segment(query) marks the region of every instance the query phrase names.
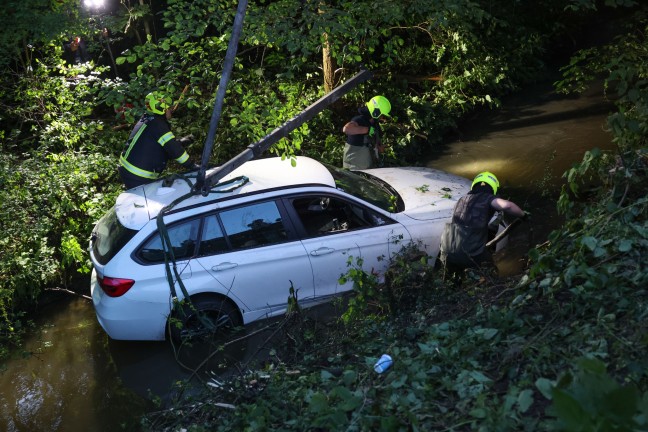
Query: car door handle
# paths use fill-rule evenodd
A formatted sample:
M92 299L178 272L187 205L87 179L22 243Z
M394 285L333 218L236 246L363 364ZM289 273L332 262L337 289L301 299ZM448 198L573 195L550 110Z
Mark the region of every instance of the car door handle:
M238 266L238 264L229 262L225 262L214 266L211 269L216 272L217 271L222 271L234 268Z
M309 253L313 256L317 256L326 255L334 252L336 250L331 248L325 247L321 247L321 248L312 251Z

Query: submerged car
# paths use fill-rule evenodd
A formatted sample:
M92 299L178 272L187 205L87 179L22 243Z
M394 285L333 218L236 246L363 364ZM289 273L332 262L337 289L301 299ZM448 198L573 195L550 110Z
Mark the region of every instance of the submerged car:
M196 324L196 311L203 312L214 322L237 326L285 313L291 288L295 291L300 307L314 306L352 289L352 281L340 284L340 276L348 272L350 264L380 276L390 266L390 259L406 245L414 244L431 258L432 265L438 254L442 230L451 217L456 201L470 190L471 182L467 179L430 168L382 168L359 171L342 170L305 157L297 157L294 161L271 158L248 161L225 177L207 193L191 193L197 176L162 180L123 192L114 205L96 224L90 243L90 254L93 267L91 282L92 297L98 321L111 338L119 340L163 340L169 336L170 323L175 317L186 327ZM188 313L175 316L174 299L181 300L188 295L193 306Z

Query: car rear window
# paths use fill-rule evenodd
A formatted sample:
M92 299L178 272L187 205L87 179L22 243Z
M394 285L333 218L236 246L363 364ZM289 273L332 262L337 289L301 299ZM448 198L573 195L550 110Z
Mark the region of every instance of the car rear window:
M95 258L100 264L105 265L120 251L137 232L137 231L124 227L119 221L114 207L109 212L102 217L96 225L92 235L92 250Z
M175 224L167 228L168 239L173 252L173 256L176 260L187 259L195 255L195 247L197 243L200 224L200 219L194 219ZM144 244L138 252L138 257L142 260L148 263L164 262L165 258L165 247L163 247L162 239L159 232L155 232Z
M337 188L362 200L370 203L386 211L393 213L397 213L404 210L404 203L400 195L391 186L377 178L366 173L360 172L353 172L345 169L341 169L327 164L323 164L331 173L334 179Z

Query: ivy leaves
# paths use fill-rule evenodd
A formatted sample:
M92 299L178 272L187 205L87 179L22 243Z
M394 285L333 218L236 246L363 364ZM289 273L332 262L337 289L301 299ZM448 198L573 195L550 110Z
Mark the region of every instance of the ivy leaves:
M558 419L555 424L556 429L567 431L604 430L641 430L648 426L648 399L645 394L642 398L640 391L634 383L619 384L607 374L605 363L595 358L580 358L577 363L574 371L569 371L562 375L556 384L551 390L550 398L553 402L549 412Z

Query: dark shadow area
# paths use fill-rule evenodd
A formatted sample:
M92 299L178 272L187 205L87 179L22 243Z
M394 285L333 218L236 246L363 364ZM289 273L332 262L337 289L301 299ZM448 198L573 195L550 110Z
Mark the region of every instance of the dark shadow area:
M504 111L493 118L487 131L483 131L482 135L494 132L507 130L524 128L533 126L548 125L552 123L585 118L610 114L613 109L613 105L602 103L600 104L554 113L546 113L541 110L518 110ZM480 135L470 132L470 139L479 139Z

